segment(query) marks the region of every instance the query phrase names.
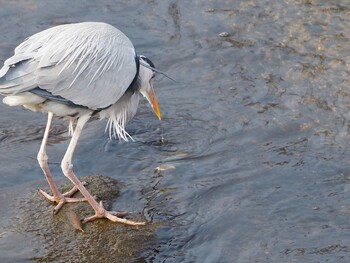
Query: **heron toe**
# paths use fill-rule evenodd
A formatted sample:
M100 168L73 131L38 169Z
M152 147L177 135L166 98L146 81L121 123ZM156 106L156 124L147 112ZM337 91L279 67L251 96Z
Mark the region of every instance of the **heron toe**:
M40 193L46 198L50 201L53 202L57 203L57 205L54 209L54 214L57 214L59 211L63 206L66 203L80 202L87 201L86 197L76 198L71 197L78 191L78 189L75 185L72 189L62 194L60 194L57 196L51 195L47 193L41 189L39 189L39 193ZM87 185L87 183L83 181L84 185Z
M124 217L127 215L127 212L119 212L109 211L105 210L101 200L100 204L100 208L99 211L95 211L95 215L88 217L82 220L82 223L85 223L93 221L97 219L105 218L110 220L111 221L116 223L120 223L133 226L146 225L146 222L137 222L123 218Z

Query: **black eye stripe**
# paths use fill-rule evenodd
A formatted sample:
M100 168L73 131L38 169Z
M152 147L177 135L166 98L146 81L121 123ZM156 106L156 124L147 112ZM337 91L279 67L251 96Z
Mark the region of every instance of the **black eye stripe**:
M146 57L142 55L139 57L150 65L150 67L151 67L155 69L155 65L154 64L151 60Z

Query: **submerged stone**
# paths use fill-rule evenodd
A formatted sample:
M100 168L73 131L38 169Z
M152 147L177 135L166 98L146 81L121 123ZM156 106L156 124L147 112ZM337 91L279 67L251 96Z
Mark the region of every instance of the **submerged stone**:
M33 246L33 257L27 259L39 262L127 262L138 257L144 251L150 246L153 236L153 230L151 225L134 227L110 222L109 220L103 219L98 220L82 225L83 231L77 230L67 216L72 210L80 219L93 214L93 210L87 202L65 204L61 210L55 215L53 215L53 204L38 193L32 193L26 198L19 201L18 207L16 207L16 215L11 224L10 228L25 237L24 240L31 243L30 246ZM87 188L94 197L98 200L102 200L106 209L110 209L114 200L118 197L120 187L118 181L109 177L103 176L87 176L80 179L88 183ZM63 192L69 190L72 186L69 182L58 188ZM133 215L133 220L138 221L145 221L140 215ZM78 197L82 195L78 192L74 197Z

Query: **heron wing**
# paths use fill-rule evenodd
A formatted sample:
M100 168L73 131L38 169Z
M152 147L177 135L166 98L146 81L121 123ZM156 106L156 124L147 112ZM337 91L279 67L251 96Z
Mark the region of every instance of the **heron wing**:
M137 72L135 59L136 53L130 40L119 30L108 24L96 22L84 22L86 23L71 24L54 27L38 33L28 38L15 49L15 55L7 60L0 72L0 94L14 94L38 87L49 92L55 96L59 96L76 104L88 107L92 109L105 108L116 102L122 97L134 78Z

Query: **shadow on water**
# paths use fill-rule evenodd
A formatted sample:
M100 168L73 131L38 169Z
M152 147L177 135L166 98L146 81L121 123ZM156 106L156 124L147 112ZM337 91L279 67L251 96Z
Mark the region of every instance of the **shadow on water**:
M140 252L140 262L350 262L349 193L349 139L350 71L349 67L350 5L348 1L340 0L333 3L325 0L201 1L184 2L173 0L118 3L107 1L102 3L61 0L50 4L46 1L0 1L1 29L0 58L11 56L14 46L30 34L57 24L80 21L105 21L117 26L129 36L140 54L146 54L159 68L185 84L178 84L157 75L156 88L163 117L162 123L158 122L144 102L141 106L139 115L128 125L128 132L133 135L134 143L110 141L104 133L104 122L94 121L87 125L75 155L74 167L78 175L101 174L109 176L122 182L120 196L113 206L121 210L144 212L143 216L149 221L162 224L154 230L155 242L153 247ZM6 239L7 227L12 219L16 193L19 200L45 183L35 159L46 117L0 104L1 113L0 122L1 194L7 202L0 205L0 251L6 250L5 243L21 250L25 246L16 240ZM59 164L68 143L64 120L56 120L49 151L50 162L56 179L62 179ZM6 252L17 262L40 256L30 241L23 238L28 257L24 257L14 249Z

